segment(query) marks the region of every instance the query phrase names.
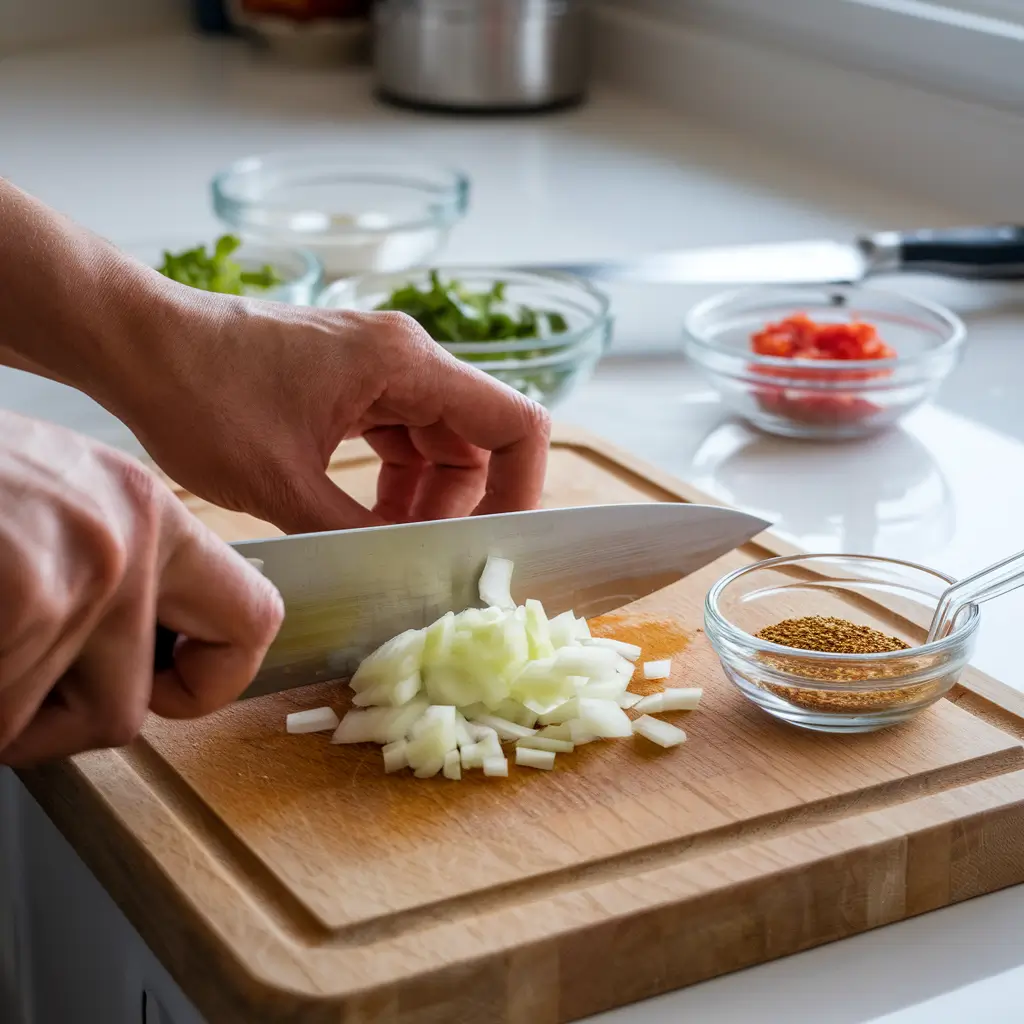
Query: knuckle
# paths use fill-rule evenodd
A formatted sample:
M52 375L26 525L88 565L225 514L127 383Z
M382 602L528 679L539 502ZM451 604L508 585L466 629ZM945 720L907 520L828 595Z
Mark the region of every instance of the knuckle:
M137 703L126 703L110 710L100 725L99 742L103 747L114 748L126 746L136 739L142 729L147 713L147 708Z

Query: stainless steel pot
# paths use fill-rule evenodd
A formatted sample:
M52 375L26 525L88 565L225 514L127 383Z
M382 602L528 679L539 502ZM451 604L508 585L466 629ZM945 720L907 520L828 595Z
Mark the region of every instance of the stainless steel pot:
M587 65L584 0L377 0L375 7L375 70L378 92L385 98L409 105L467 111L532 110L571 104L583 99L587 82Z

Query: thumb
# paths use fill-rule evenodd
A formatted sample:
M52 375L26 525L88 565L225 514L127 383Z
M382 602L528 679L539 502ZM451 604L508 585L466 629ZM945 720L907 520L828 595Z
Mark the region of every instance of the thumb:
M268 489L277 496L266 502L266 515L271 523L288 534L318 532L385 525L385 520L356 501L333 482L321 467L295 467L284 480L276 483L271 481Z

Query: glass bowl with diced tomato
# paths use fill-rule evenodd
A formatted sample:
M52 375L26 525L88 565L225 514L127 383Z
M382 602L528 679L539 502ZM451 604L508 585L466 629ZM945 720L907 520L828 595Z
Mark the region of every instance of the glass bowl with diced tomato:
M960 359L965 338L965 326L955 314L936 304L882 288L855 286L793 286L742 289L718 295L695 305L686 318L684 348L733 413L767 433L796 438L835 440L866 436L890 426L934 395Z

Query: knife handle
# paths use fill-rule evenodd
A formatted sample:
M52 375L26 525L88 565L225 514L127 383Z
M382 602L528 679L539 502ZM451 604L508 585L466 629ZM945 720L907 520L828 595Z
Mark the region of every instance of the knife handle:
M883 272L896 270L937 274L950 277L983 280L1016 280L1024 278L1024 226L1000 225L883 233L872 237L868 242L872 272Z
M157 623L155 637L154 666L154 675L171 669L174 665L174 652L179 634Z

